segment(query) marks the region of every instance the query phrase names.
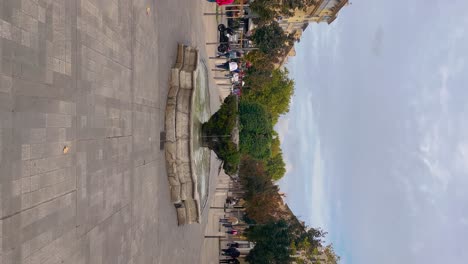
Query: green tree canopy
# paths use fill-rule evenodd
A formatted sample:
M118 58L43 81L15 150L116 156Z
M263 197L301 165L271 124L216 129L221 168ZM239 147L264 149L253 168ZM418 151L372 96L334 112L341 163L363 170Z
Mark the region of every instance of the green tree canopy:
M271 151L272 131L273 131L272 122L270 116L266 110L265 107L258 103L246 101L242 100L239 105L240 127L241 125L240 136L240 148L241 152L257 159L266 159L271 155Z
M255 73L255 71L265 71L271 73L271 72L274 68L274 67L271 56L268 55L264 53L259 50L253 50L246 54L245 59L246 60L252 63L253 67L252 69L254 69L253 73ZM249 76L251 73L253 72L249 72Z
M290 256L291 252L290 246L292 241L290 234L289 226L287 222L283 220L281 220L274 222L269 222L265 224L251 227L246 230L246 235L249 240L256 243L255 247L250 251L246 258L249 263L268 264L279 264L288 263L292 260Z
M266 165L267 174L271 177L272 180L276 181L280 179L285 175L286 171L286 165L283 159L282 152L279 152L279 153L273 156L273 155L267 160Z
M276 123L280 115L288 112L289 110L291 98L294 92L294 81L288 78L289 71L285 70L276 69L271 72L271 77L262 83L261 87L255 87L255 85L250 89L246 90L243 95L243 98L251 101L257 102L265 106L267 110L272 116L273 122ZM248 76L246 79L248 85L259 81L255 79L255 76Z
M237 145L233 142L231 137L229 137L233 132L233 131L238 124L237 97L235 96L227 96L225 99L219 110L213 114L209 121L202 125L202 131L205 136L204 141L205 145L207 146L215 152L219 159L223 160L223 168L228 175L232 175L237 173L240 160L240 153Z
M275 57L285 49L289 44L289 46L293 45L293 38L287 35L275 20L270 23L257 28L252 36L252 39L261 52L271 56Z

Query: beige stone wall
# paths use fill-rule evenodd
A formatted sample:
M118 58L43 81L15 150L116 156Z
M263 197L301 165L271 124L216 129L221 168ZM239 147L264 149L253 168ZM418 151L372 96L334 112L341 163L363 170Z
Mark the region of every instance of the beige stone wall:
M199 222L200 213L199 198L196 187L197 179L193 173L191 153L192 117L192 104L196 74L198 62L198 51L190 47L179 45L177 59L176 63L171 73L170 89L169 89L166 108L165 125L166 136L165 151L168 178L170 186L171 200L177 208L177 212L179 225L189 224Z

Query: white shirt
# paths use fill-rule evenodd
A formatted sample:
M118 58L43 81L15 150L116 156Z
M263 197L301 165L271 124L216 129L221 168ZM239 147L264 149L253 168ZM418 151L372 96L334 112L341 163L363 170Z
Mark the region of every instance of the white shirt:
M229 71L234 71L238 69L238 64L235 62L230 62L229 65Z

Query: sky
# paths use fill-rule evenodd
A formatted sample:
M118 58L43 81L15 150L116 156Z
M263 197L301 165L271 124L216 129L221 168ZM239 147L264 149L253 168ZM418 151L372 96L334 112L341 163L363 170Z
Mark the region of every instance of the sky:
M326 241L333 242L344 264L468 264L468 135L468 0L356 0L341 11L337 20L332 24L310 24L296 48L297 55L289 61L287 67L296 84L290 112L281 118L276 127L282 140L282 146L287 166L287 174L280 182L281 189L287 193L286 200L297 216L313 227L322 227L329 232Z

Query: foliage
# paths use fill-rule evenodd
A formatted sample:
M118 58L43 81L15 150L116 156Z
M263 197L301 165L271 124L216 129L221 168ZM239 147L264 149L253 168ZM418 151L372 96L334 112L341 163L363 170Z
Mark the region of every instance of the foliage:
M258 15L258 17L254 20L255 24L260 25L262 25L272 20L279 15L277 11L276 10L278 7L278 3L274 1L268 0L257 0L250 3L250 9Z
M254 0L250 5L251 8L259 17L255 22L260 25L268 22L281 15L284 16L289 16L293 15L295 9L300 9L305 10L316 2L316 0Z
M267 174L271 177L272 180L276 181L280 179L285 175L286 171L286 165L284 161L282 151L281 152L280 140L276 132L274 132L274 136L272 140L271 149L271 155L266 161L266 170Z
M253 219L255 219L256 223L262 224L272 220L283 219L287 218L288 215L286 211L283 210L283 201L281 196L277 192L271 193L266 192L264 193L259 193L254 195L252 200L247 203L245 207L246 209L246 213ZM275 185L276 189L278 187Z
M245 60L251 62L255 70L261 70L269 72L273 71L274 67L271 56L269 56L259 50L254 50L252 51L251 51L245 56Z
M245 91L242 98L252 101L257 102L265 106L267 110L272 116L273 122L276 123L280 115L287 113L289 110L291 98L294 92L294 81L288 78L289 72L286 70L276 69L271 72L271 77L263 82L256 80L256 76L247 76L246 81L248 85L255 82L260 83L261 87L252 86L252 88Z
M245 190L244 198L248 201L252 200L255 194L263 192L269 192L272 187L271 181L267 175L266 175L263 162L244 156L242 159L239 171L240 178Z
M237 173L240 159L240 154L237 145L231 141L224 141L224 143L223 147L220 147L213 150L217 155L223 162L223 168L226 174L231 175L233 175Z
M279 154L273 156L273 155L267 160L266 165L267 169L267 173L271 178L271 179L275 181L279 180L285 175L286 171L286 165L283 159L282 152L277 153Z
M272 125L271 119L265 108L259 103L241 100L239 105L240 127L240 149L242 153L249 155L257 159L264 159L270 156L273 126Z
M328 260L326 264L337 264L339 262L340 258L335 252L332 244L331 244L327 246L326 247L324 250L325 255L326 255Z
M256 243L255 247L250 251L246 258L249 263L263 264L288 263L291 261L290 253L291 254L290 246L292 239L290 235L288 222L281 220L276 222L269 222L263 225L255 226L251 227L246 230L246 235L249 240Z
M270 23L257 28L252 36L252 39L261 52L271 56L276 56L284 50L289 43L291 47L293 43L293 38L287 35L279 25L276 21Z
M321 246L321 242L316 243L315 241L319 241L327 234L319 229L307 228L304 226L298 230L302 232L297 233L298 229L295 225L297 219L293 218L292 220L284 220L270 221L263 224L251 226L246 231L246 235L249 240L256 243L254 249L250 251L246 259L250 263L290 263L294 261L301 264L300 259L292 259L290 256L297 253L297 251L301 251L304 258L310 260L314 260L315 256L323 253L318 250ZM322 252L327 256L328 260L325 264L337 264L340 258L335 254L332 245L328 245Z
M232 175L237 172L240 159L240 154L237 145L232 140L230 135L238 124L237 97L233 96L228 96L224 101L220 108L207 122L202 125L202 129L204 136L205 145L207 146L215 152L219 159L223 160L223 168L228 175Z
M274 135L272 140L271 149L272 156L275 156L281 153L281 143L276 131L274 131Z
M287 215L281 206L283 203L281 196L278 194L279 190L278 186L273 183L270 176L266 172L264 168L264 162L245 157L242 160L239 172L239 175L246 192L244 198L246 202L245 206L248 217L258 223L265 223L269 221L281 219Z
M245 155L242 159L239 171L239 175L245 190L244 198L248 224L255 224L247 231L247 237L252 241L257 243L247 258L250 263L290 263L291 259L283 262L277 262L281 257L275 254L272 243L276 243L270 235L262 232L276 232L275 225L282 221L287 222L287 234L283 235L289 239L286 241L280 242L285 249L288 241L289 254L293 254L297 251L301 251L306 259L312 259L319 253L318 249L322 244L322 239L327 233L320 229L308 228L294 216L290 210L283 205L282 197L279 194L278 186L273 183L270 177L265 170L266 166L264 161L253 159ZM275 139L274 148L280 143ZM328 264L336 264L336 262L331 262ZM264 242L270 240L270 244ZM274 152L281 153L275 149Z
M309 258L309 259L313 258L313 256L317 255L317 249L321 246L322 242L322 238L326 235L326 232L324 232L320 229L317 229L311 228L307 230L303 229L298 232L296 231L297 236L295 241L298 249L303 251L305 252L305 256Z
M313 4L314 4L315 0L282 0L282 1L284 8L282 9L287 9L292 10L297 8L298 9L305 9Z

